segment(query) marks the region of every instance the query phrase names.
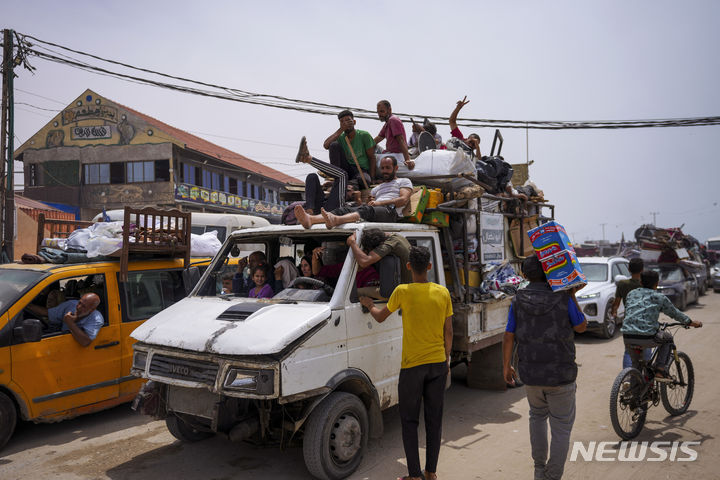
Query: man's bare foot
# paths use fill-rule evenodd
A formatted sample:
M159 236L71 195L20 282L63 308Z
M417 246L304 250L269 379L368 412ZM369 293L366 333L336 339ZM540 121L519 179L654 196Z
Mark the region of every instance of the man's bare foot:
M311 228L312 224L311 219L305 211L301 204L294 207L294 213L297 220L303 227L307 229Z
M325 220L326 228L331 229L338 225L337 220L337 216L331 213L332 212L328 212L323 208L321 208L321 214Z
M301 140L296 158L296 163L310 163L311 157L307 144L306 138L304 135Z

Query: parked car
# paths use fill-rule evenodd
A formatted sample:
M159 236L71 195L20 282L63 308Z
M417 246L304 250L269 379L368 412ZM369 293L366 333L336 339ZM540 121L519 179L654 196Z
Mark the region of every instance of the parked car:
M587 330L595 333L605 338L612 338L615 333L624 313L624 309L622 305L618 308L617 318L611 318L610 312L615 298L616 283L621 280L630 278L630 273L628 267L628 260L622 257L580 257L578 260L589 283L582 289L576 293L577 300L587 320Z
M665 264L650 264L645 266L646 269L651 269L657 271L660 277L659 280L658 291L662 293L668 297L679 310L683 311L686 309L688 304L697 302L699 298L699 285L696 276L688 269L682 265L673 263Z
M712 287L715 293L720 292L720 261L710 268L711 276Z
M697 260L689 261L682 261L681 263L683 267L694 275L697 281L699 295L701 296L705 295L707 289L711 287L711 280L707 265L698 258Z

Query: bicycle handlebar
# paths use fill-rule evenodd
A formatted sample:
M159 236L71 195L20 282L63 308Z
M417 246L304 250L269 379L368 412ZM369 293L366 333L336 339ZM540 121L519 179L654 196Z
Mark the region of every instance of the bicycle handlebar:
M660 324L662 329L666 329L670 327L680 326L686 329L690 329L690 325L678 322L674 322L670 323L661 322Z

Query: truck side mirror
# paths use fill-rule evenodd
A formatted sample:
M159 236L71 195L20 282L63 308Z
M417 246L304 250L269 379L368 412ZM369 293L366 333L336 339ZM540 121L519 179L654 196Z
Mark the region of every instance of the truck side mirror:
M40 342L42 335L42 324L40 320L36 319L24 319L20 325L13 328L13 339L15 344L34 342Z
M198 266L191 266L183 270L182 274L186 295L189 295L194 288L200 280L200 272Z
M389 298L394 290L401 283L401 269L404 268L399 258L394 255L386 255L376 264L380 280L379 291L380 295L385 298Z

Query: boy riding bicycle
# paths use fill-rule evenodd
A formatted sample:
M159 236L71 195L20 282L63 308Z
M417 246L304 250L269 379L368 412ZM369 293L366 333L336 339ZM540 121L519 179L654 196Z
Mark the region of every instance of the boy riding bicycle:
M659 346L655 364L656 378L666 378L673 337L668 331L660 330L659 317L660 312L664 313L675 320L689 326L697 328L702 327L702 322L692 320L676 308L666 296L656 291L659 280L658 272L650 270L642 271L641 278L642 288L638 288L627 294L625 306L625 318L621 330L627 350L631 357L633 367L637 367L641 355L633 349L627 348L629 344L639 345L650 348Z

